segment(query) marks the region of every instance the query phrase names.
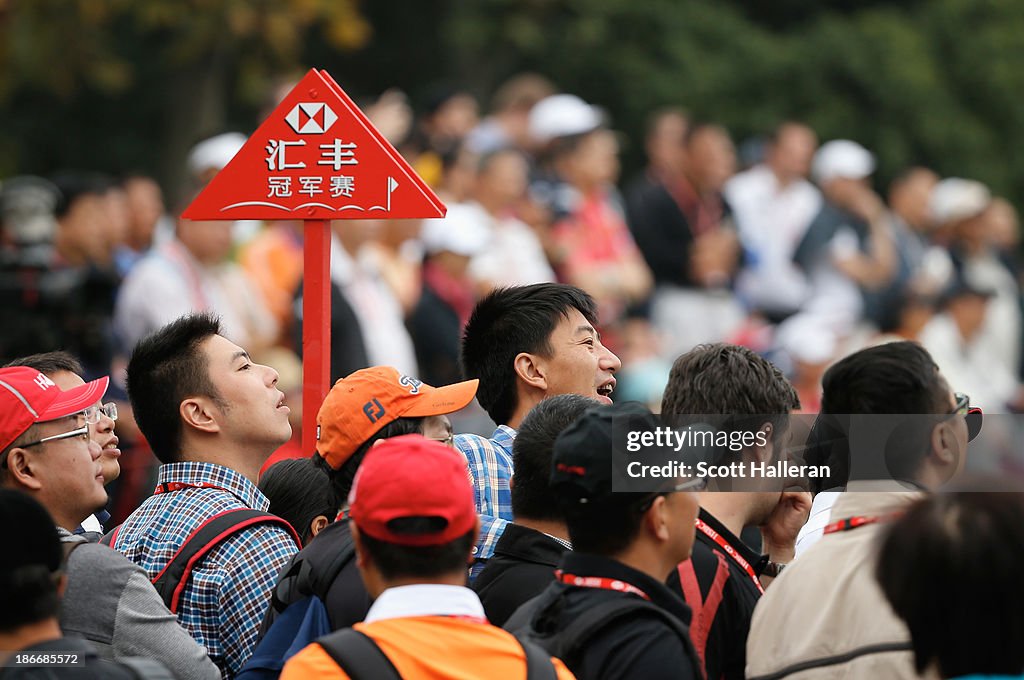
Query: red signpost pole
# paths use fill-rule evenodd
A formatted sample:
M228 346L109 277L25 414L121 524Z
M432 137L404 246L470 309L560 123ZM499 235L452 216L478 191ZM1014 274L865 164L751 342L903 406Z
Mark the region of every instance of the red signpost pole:
M303 337L303 389L302 450L304 455L313 455L316 444L316 420L319 409L330 388L331 307L330 260L330 222L326 220L304 220Z

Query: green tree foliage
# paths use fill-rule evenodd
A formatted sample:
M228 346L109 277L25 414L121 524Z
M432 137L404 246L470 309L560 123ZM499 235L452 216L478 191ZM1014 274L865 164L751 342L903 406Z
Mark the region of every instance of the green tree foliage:
M1024 127L1024 3L1014 0L426 0L414 3L371 0L0 0L0 176L72 166L114 170L136 167L158 172L165 181L173 178L189 145L202 135L228 127L251 131L259 121L260 109L274 75L315 66L328 69L353 96L372 95L396 86L417 97L438 81L462 83L484 101L503 78L525 69L544 73L562 87L608 109L615 126L634 142L626 149L629 169L642 163L642 131L645 114L660 105L682 105L697 116L725 123L738 139L765 132L786 117L808 121L824 139L849 136L878 153L882 182L909 163L925 163L942 173L977 178L1020 203L1024 198L1024 165L1012 160Z

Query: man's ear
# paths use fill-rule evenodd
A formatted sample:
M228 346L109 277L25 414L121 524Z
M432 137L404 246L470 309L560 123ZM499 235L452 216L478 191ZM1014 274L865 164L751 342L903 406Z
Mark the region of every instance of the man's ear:
M216 408L211 399L200 397L191 397L182 401L179 407L179 413L185 425L199 431L212 434L220 432L220 425L217 419L221 410Z
M7 468L6 472L7 476L16 486L38 491L43 487L36 474L36 467L39 463L34 459L32 453L25 449L16 447L9 451L5 464Z
M773 457L773 446L772 442L773 430L773 425L769 422L765 422L755 434L755 440L751 448L756 462L771 462ZM763 446L758 442L765 441Z
M643 522L652 534L662 541L666 541L670 539L669 528L669 514L670 510L667 505L667 500L665 495L660 495L655 498L650 507L644 515Z
M548 385L544 367L535 355L521 351L515 358L513 363L514 369L518 377L527 385L542 390L548 390Z
M356 565L361 569L365 569L370 563L370 557L363 544L362 538L355 522L349 521L349 526L356 558Z
M946 467L956 465L961 454L956 438L950 428L948 424L944 422L933 428L931 435L931 448L929 455L934 456L939 464Z

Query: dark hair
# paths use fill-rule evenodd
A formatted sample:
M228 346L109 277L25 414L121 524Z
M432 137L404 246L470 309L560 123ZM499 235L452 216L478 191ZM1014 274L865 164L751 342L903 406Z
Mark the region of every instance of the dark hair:
M559 494L553 492L549 484L552 466L552 455L555 439L587 409L600 404L597 400L575 394L563 394L544 399L533 408L522 421L513 444L513 467L515 474L511 492L512 513L515 519L553 520L564 523L565 518L559 502Z
M962 492L931 495L911 507L884 535L876 571L881 588L896 614L907 623L912 638L916 670L921 673L934 662L944 678L972 675L1020 675L1024 667L1024 647L1016 642L1024 638L1024 593L1015 587L1024 550L1024 496L1020 493Z
M360 534L362 542L374 564L384 578L390 580L405 578L433 578L461 571L466 573L472 548L475 542L475 529L448 543L435 546L405 546L375 539L364 532ZM387 526L393 531L412 535L437 531L432 518L420 517L392 519Z
M117 182L111 177L98 173L64 172L53 177L52 181L60 191L60 199L57 203L55 213L56 217L60 218L66 215L75 201L84 196L103 196L117 186Z
M813 485L812 491L845 486L849 479L851 454L848 436L850 422L846 416L856 414L924 414L943 413L948 410L938 369L928 352L919 345L908 341L898 341L860 350L842 359L827 370L822 378L823 396L820 411L808 438L805 462L812 465L826 465L831 474ZM901 447L902 461L894 458L896 442L912 442L913 432L904 430L890 438L885 457L890 473L897 479L911 479L928 449L925 445ZM920 425L924 422L919 419L913 425Z
M160 463L173 463L181 454L183 427L179 413L180 404L186 397L207 396L219 402L219 393L209 377L207 359L200 346L207 338L222 333L219 318L209 313L196 313L183 316L159 329L139 342L132 353L127 369L127 389L136 422Z
M269 500L269 512L287 520L300 536L304 545L311 537L311 521L321 515L327 517L329 523L333 522L340 508L334 501L334 495L330 480L325 472L313 463L311 458L281 460L268 468L260 477L258 487Z
M424 417L399 417L379 430L356 449L354 453L337 469L332 468L323 457L317 453L313 454L312 460L315 465L326 473L330 483L333 505L339 510L345 506L354 481L355 475L366 454L376 441L409 434L422 434Z
M497 424L507 424L518 406L517 377L514 368L514 358L522 352L551 356L553 350L549 343L552 332L562 317L567 319L572 309L578 310L589 323L597 325L596 305L592 297L581 289L566 284L543 283L526 286L496 289L477 303L463 333L460 361L465 379L479 378L480 382L476 397L479 403Z
M16 359L6 364L4 368L23 366L34 369L49 376L56 372L67 371L81 376L85 373L81 363L75 356L65 351L60 350L36 354Z
M726 419L724 426L730 430L756 430L766 421L772 423L772 441L776 442L786 429L790 411L801 406L795 389L774 364L745 347L723 343L699 345L676 359L672 367L661 405L662 416L671 424L674 416L693 415L758 416L757 422L739 417Z
M574 551L588 553L608 557L615 557L629 547L636 539L639 534L643 516L649 508L649 502L658 494L619 492L604 500L582 504L563 505L565 512L565 521Z
M834 414L928 414L945 412L948 408L948 398L937 366L928 352L919 344L908 341L898 341L864 349L847 356L829 368L823 376L821 413Z
M0 521L7 530L7 536L12 546L0 560L0 632L11 633L24 626L58 617L59 611L58 584L62 566L63 554L55 523L42 505L30 496L14 490L0 488Z

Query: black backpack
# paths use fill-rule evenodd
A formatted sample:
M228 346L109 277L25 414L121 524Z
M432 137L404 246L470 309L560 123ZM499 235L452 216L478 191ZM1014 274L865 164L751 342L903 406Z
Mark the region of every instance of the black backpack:
M163 569L152 581L154 586L171 612L176 614L182 594L190 579L193 568L212 550L234 535L250 527L261 524L273 524L286 529L300 549L302 541L288 522L277 516L251 509L236 509L222 512L209 518L197 527L186 539ZM112 547L120 528L120 524L101 539L100 543Z
M652 603L636 597L620 597L610 598L584 610L563 629L552 629L552 624L558 620L565 603L565 589L546 591L520 606L507 621L504 628L524 641L536 644L552 656L563 660L570 669L576 667L581 652L585 650L590 639L610 626L625 619L634 619L640 616L659 618L679 636L696 667L698 658L692 644L687 626L674 615Z
M401 676L390 660L370 637L352 628L346 628L316 641L352 680L401 680ZM527 669L526 680L556 680L557 674L549 656L541 647L516 636L524 651Z

